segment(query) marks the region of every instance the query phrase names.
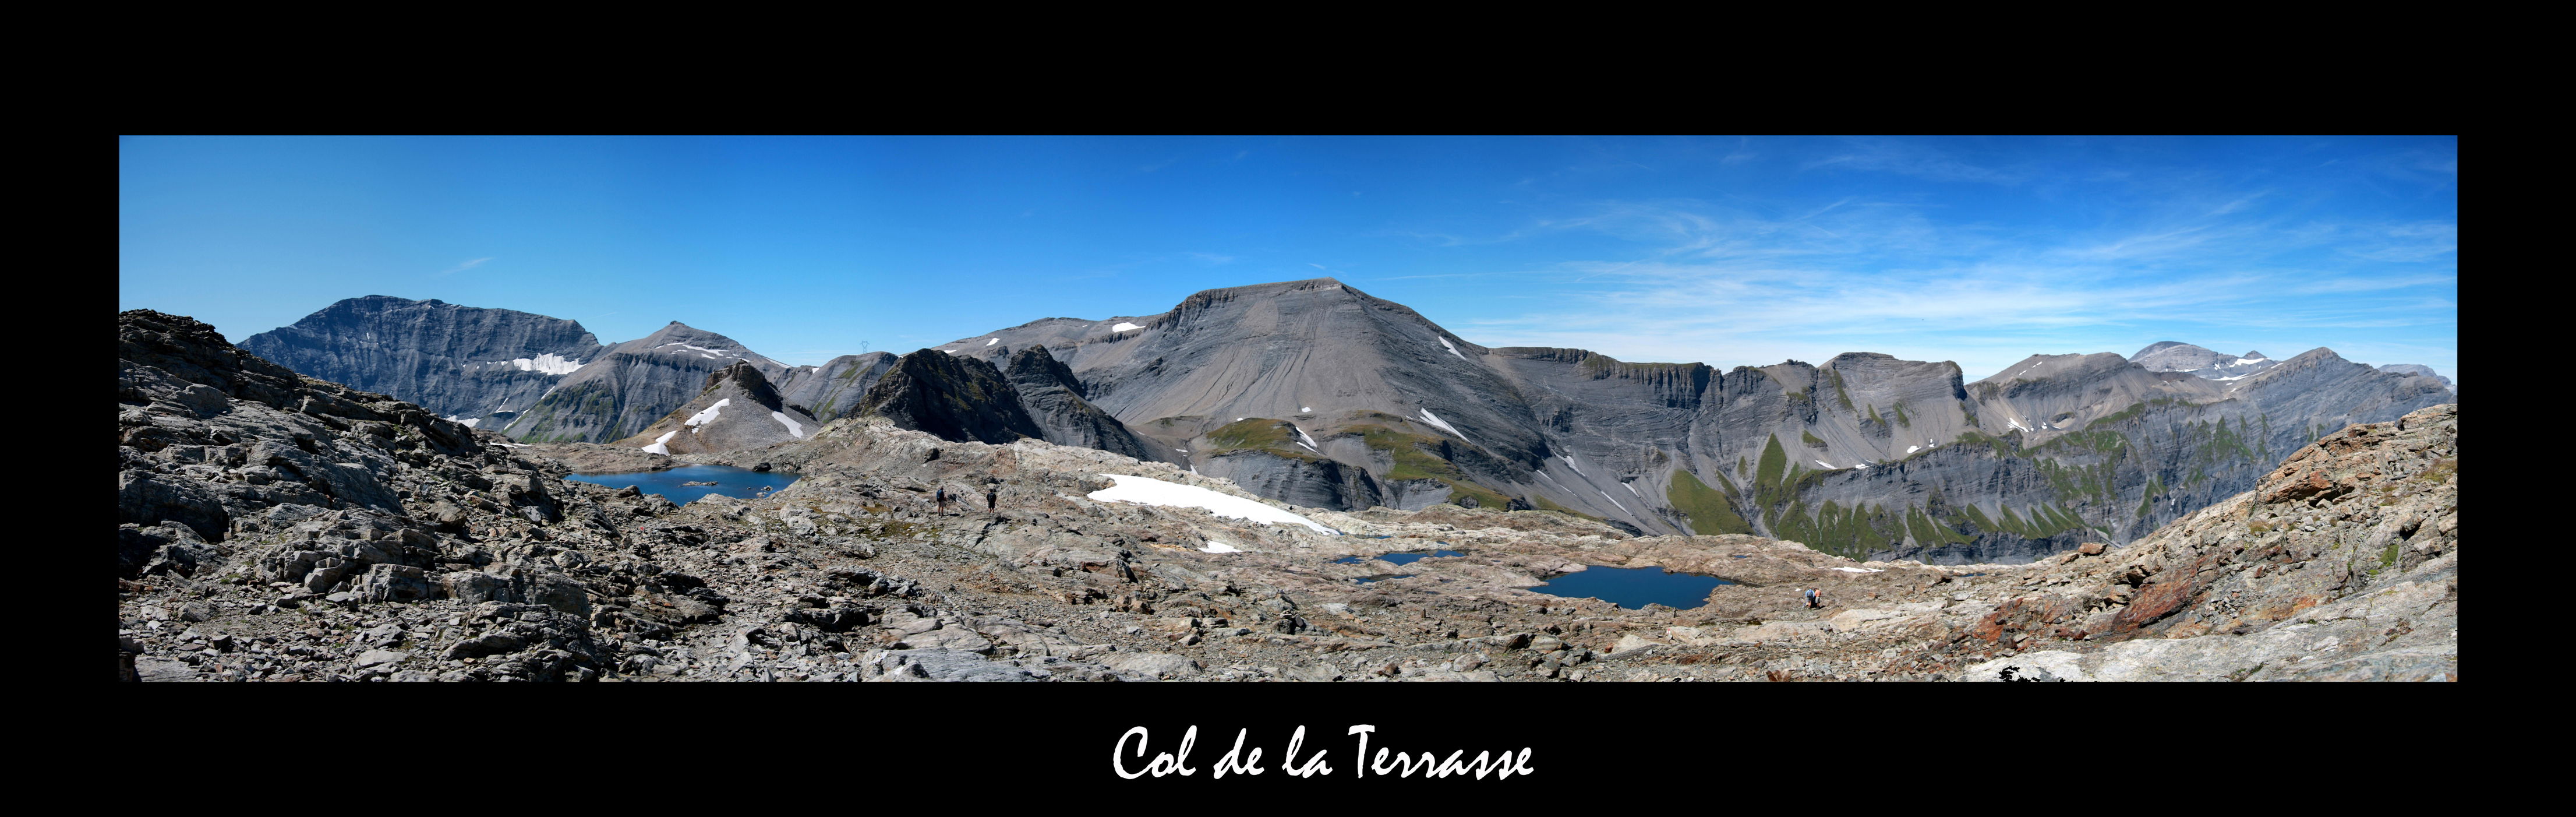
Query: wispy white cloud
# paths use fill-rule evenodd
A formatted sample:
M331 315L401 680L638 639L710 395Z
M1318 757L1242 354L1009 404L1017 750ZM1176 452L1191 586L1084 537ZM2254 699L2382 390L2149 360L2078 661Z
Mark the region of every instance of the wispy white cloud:
M476 268L494 260L491 256L464 261L450 268L437 273L435 275L443 276Z
M2456 332L2455 225L2436 222L2380 226L2296 223L2262 215L2256 193L2174 208L2177 213L2064 232L1938 222L1921 206L1846 198L1773 216L1695 201L1603 202L1578 215L1545 221L1545 229L1594 232L1633 242L1632 258L1558 262L1479 274L1518 276L1540 299L1528 314L1468 321L1458 330L1484 345L1580 346L1627 359L1761 365L1791 358L1815 361L1843 351L1880 351L1911 359L1956 360L1972 377L2000 369L2030 354L2114 351L2125 355L2151 341L2244 338L2284 357L2317 345L2371 348L2388 329L2438 337ZM2435 358L2403 361L2454 366L2455 354Z
M2027 178L2023 173L1981 166L1926 144L1885 140L1854 140L1832 154L1802 163L1802 169L1842 169L1886 172L1938 181L1961 181L2008 185L2019 184Z
M1211 265L1221 265L1231 263L1238 259L1232 256L1213 253L1195 252L1189 252L1184 254L1201 263Z

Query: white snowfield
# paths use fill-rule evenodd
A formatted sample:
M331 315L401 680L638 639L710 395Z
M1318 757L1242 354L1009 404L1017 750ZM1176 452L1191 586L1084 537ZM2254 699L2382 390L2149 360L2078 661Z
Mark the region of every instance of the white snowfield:
M719 355L726 354L723 350L711 349L676 342L663 344L660 348L671 346L679 346L683 348L671 352L675 354L681 354L684 350L700 352L701 356L710 359L716 359Z
M989 347L998 343L998 337L989 339L985 345Z
M788 429L794 437L801 439L805 437L800 424L782 412L774 411L770 413L773 418Z
M1310 413L1314 410L1310 407L1301 406L1300 411L1302 413Z
M1561 459L1568 463L1569 467L1577 473L1582 474L1584 473L1570 456L1560 454Z
M718 417L721 409L727 406L730 402L730 398L725 398L695 414L684 423L684 427L689 427L693 434L701 430L701 425L710 422Z
M1849 567L1836 567L1830 569L1838 571L1858 573L1883 572L1883 569L1873 569Z
M1907 454L1913 453L1921 448L1921 446L1909 446L1909 448L1905 450Z
M1302 441L1302 444L1311 449L1317 447L1314 439L1305 432L1292 424L1292 429L1296 430L1298 435Z
M1232 545L1212 540L1208 540L1200 551L1210 553L1240 553L1245 551Z
M1835 467L1822 460L1814 460L1820 466L1826 469L1832 469Z
M1252 500L1197 487L1137 476L1104 474L1116 483L1113 487L1088 494L1089 499L1105 502L1114 501L1168 507L1192 507L1205 509L1218 516L1243 519L1258 523L1303 525L1325 535L1340 535L1339 531L1324 526L1302 516Z
M574 359L567 359L551 353L544 353L534 358L518 358L507 362L522 371L537 371L545 374L562 375L573 373L584 365L581 361Z
M1111 327L1113 332L1121 332L1141 329L1144 328L1131 322L1120 322Z
M1636 491L1632 483L1626 482L1619 483L1634 495L1642 498L1642 494Z
M1620 508L1621 512L1625 512L1624 505L1617 503L1615 499L1606 493L1606 491L1600 491L1596 489L1596 493L1600 493L1605 499L1611 502L1614 506Z
M1439 341L1447 350L1451 354L1462 360L1467 360L1446 337L1438 337Z
M462 424L470 428L479 424L481 418L462 420Z
M1454 427L1439 418L1427 409L1420 409L1421 418L1430 424L1446 431L1464 441L1472 442Z
M677 434L679 430L673 430L662 435L653 443L642 447L643 451L656 454L670 455L667 444L670 439Z

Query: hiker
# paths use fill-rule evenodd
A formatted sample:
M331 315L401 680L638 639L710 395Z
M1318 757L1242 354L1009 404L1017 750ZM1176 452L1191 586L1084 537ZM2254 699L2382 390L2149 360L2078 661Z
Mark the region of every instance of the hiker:
M1808 589L1805 593L1806 602L1808 607L1812 609L1821 607L1817 589Z
M936 491L936 500L939 511L944 512L945 504L947 500L947 496L943 486Z

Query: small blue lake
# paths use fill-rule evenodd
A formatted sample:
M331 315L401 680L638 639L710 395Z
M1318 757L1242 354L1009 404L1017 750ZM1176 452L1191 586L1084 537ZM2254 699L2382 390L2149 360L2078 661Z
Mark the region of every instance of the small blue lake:
M685 504L704 497L717 494L744 499L758 498L766 492L787 487L799 478L794 474L775 471L759 472L741 468L711 465L689 465L663 471L608 474L575 474L564 479L620 488L636 486L646 493L659 494L678 504ZM683 482L716 482L713 486L685 486Z
M1658 603L1678 609L1696 608L1704 604L1708 595L1716 586L1734 583L1714 577L1680 573L1666 573L1662 567L1627 568L1590 566L1586 570L1549 578L1544 586L1524 588L1536 592L1570 598L1597 598L1630 609L1640 609L1648 603Z
M1449 550L1436 550L1428 553L1411 552L1405 553L1389 553L1376 556L1349 556L1333 560L1333 563L1348 564L1358 564L1373 559L1381 559L1397 565L1406 565L1427 557L1455 557L1464 556L1461 552Z

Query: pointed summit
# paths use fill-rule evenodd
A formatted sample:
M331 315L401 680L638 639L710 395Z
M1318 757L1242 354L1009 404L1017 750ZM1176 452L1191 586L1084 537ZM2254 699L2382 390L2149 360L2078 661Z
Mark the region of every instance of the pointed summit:
M696 398L667 414L640 433L614 444L661 454L716 453L762 447L808 438L822 423L801 407L788 405L755 366L747 362L737 362L710 374Z

